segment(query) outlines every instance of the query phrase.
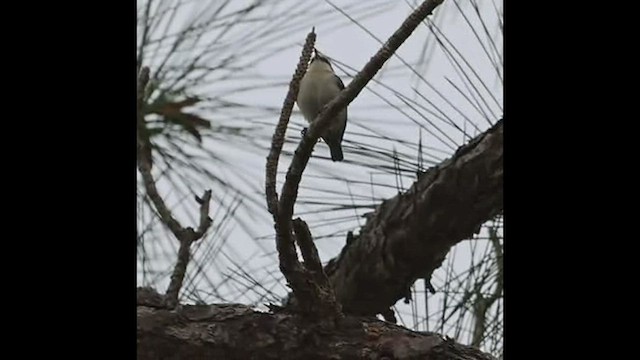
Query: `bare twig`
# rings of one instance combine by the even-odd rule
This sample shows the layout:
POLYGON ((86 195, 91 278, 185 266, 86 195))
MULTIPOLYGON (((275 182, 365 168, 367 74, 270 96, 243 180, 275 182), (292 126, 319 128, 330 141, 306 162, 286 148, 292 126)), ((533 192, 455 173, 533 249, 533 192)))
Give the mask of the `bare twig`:
POLYGON ((180 245, 177 259, 166 294, 166 303, 169 308, 174 308, 177 304, 179 292, 182 286, 188 263, 190 259, 190 247, 192 243, 202 238, 207 229, 211 226, 212 220, 208 215, 210 199, 212 194, 211 190, 206 190, 200 202, 200 223, 196 232, 191 227, 182 230, 182 238, 178 238, 180 245))
POLYGON ((206 190, 204 195, 201 199, 196 196, 196 200, 200 205, 200 217, 199 224, 198 228, 195 233, 195 238, 201 238, 209 227, 211 226, 212 220, 208 215, 209 211, 209 208, 212 192, 211 190, 206 190))
POLYGON ((318 254, 317 249, 313 243, 313 239, 306 223, 300 218, 293 219, 293 227, 296 237, 296 241, 301 251, 302 256, 305 262, 305 267, 310 271, 324 274, 321 262, 318 254))
POLYGON ((149 68, 147 67, 140 70, 137 83, 137 147, 138 163, 144 163, 144 167, 148 167, 150 172, 152 165, 151 147, 148 140, 149 136, 144 119, 144 110, 143 112, 144 102, 145 88, 149 80, 149 68))
POLYGON ((165 294, 165 305, 169 308, 175 308, 178 302, 178 296, 186 273, 186 269, 190 258, 190 247, 193 241, 181 241, 180 244, 177 256, 177 260, 170 279, 170 283, 165 294))
POLYGON ((271 214, 275 217, 277 213, 277 204, 278 200, 276 190, 275 191, 277 169, 279 157, 282 149, 286 130, 299 89, 299 84, 306 71, 315 42, 316 35, 313 29, 307 36, 299 62, 290 84, 281 112, 280 118, 273 136, 271 148, 267 158, 266 171, 266 193, 268 209, 271 214))
MULTIPOLYGON (((305 291, 309 293, 306 299, 302 299, 307 303, 302 305, 313 309, 313 315, 321 319, 332 320, 343 318, 340 305, 336 299, 335 293, 323 268, 316 248, 307 224, 301 218, 296 218, 293 222, 293 228, 295 232, 296 241, 301 251, 302 256, 304 260, 305 274, 310 280, 305 291)), ((298 292, 298 299, 300 296, 300 292, 298 292)))
POLYGON ((151 146, 144 118, 143 104, 144 100, 144 91, 149 78, 149 67, 144 67, 140 72, 138 79, 137 98, 137 140, 139 153, 138 154, 138 166, 143 179, 144 184, 147 194, 156 208, 162 221, 178 238, 182 228, 172 215, 159 194, 155 182, 151 173, 152 165, 151 146))
POLYGON ((290 84, 288 92, 284 102, 279 121, 273 136, 270 152, 267 158, 266 173, 266 193, 268 208, 274 218, 276 234, 276 245, 279 257, 280 269, 297 297, 302 311, 310 315, 313 313, 320 314, 314 310, 322 308, 318 302, 321 298, 318 294, 318 287, 313 280, 312 275, 298 260, 297 254, 291 232, 291 216, 284 218, 279 217, 278 206, 278 198, 275 188, 278 159, 281 152, 287 125, 298 93, 300 81, 304 75, 314 47, 316 35, 313 28, 307 36, 299 62, 290 84), (283 223, 287 223, 284 228, 287 234, 282 233, 283 223))
POLYGON ((497 232, 497 226, 488 227, 489 237, 495 252, 496 256, 495 264, 497 268, 496 281, 496 285, 493 292, 489 296, 485 296, 482 291, 482 285, 488 282, 485 280, 480 282, 474 291, 475 299, 472 305, 473 311, 474 323, 472 339, 471 345, 476 347, 480 346, 482 342, 486 337, 486 323, 487 313, 490 307, 503 296, 503 256, 502 249, 497 232))
POLYGON ((200 204, 200 221, 197 231, 190 227, 184 228, 173 216, 160 195, 151 172, 152 165, 151 146, 143 114, 144 98, 144 91, 149 78, 149 68, 145 67, 139 72, 137 88, 137 117, 138 167, 143 179, 144 186, 147 194, 157 211, 161 220, 171 231, 180 243, 177 261, 172 274, 170 283, 165 296, 166 305, 171 308, 176 306, 179 292, 183 281, 190 255, 189 249, 192 243, 202 238, 204 234, 211 225, 212 220, 208 215, 211 196, 211 190, 205 191, 202 199, 195 198, 200 204))

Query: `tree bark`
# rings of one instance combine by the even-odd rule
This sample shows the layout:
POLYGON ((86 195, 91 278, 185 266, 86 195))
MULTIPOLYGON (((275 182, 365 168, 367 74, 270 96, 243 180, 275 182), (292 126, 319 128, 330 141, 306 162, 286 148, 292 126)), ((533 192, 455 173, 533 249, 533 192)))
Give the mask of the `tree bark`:
POLYGON ((338 257, 331 261, 324 267, 344 312, 357 315, 368 315, 385 314, 398 300, 409 296, 410 286, 419 278, 430 279, 433 271, 441 265, 451 247, 461 241, 469 238, 480 230, 481 225, 501 212, 503 208, 503 121, 501 118, 493 127, 458 149, 453 157, 421 174, 409 190, 383 202, 367 219, 358 236, 348 236, 347 243, 338 257))
POLYGON ((385 322, 370 318, 347 316, 337 326, 328 328, 295 315, 283 312, 267 313, 257 312, 244 305, 234 304, 212 305, 187 305, 171 310, 152 306, 153 301, 140 301, 137 310, 137 358, 141 360, 178 359, 330 359, 432 359, 487 360, 494 358, 474 348, 462 345, 433 333, 419 333, 385 322))

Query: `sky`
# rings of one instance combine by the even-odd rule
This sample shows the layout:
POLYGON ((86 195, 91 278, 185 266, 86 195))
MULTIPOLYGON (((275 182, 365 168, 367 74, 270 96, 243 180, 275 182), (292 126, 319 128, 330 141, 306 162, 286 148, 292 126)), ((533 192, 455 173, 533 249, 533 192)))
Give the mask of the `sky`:
MULTIPOLYGON (((346 85, 410 13, 417 1, 266 1, 251 16, 241 19, 234 13, 256 1, 232 1, 213 17, 216 2, 193 0, 184 3, 173 17, 165 16, 151 34, 178 33, 182 27, 216 18, 218 22, 196 42, 186 45, 164 65, 164 69, 183 66, 208 46, 211 50, 200 57, 198 65, 220 68, 189 89, 208 99, 193 111, 212 121, 218 132, 204 137, 202 146, 216 156, 215 162, 203 156, 199 163, 215 175, 217 182, 199 178, 180 189, 167 180, 160 180, 158 186, 180 221, 193 226, 197 207, 187 194, 202 194, 205 188, 213 188, 212 216, 215 229, 193 248, 194 263, 189 268, 182 300, 191 301, 184 293, 198 290, 198 296, 208 302, 228 301, 261 304, 269 300, 256 295, 271 292, 283 297, 287 292, 277 265, 273 226, 264 201, 264 166, 271 136, 306 35, 313 26, 317 34, 316 47, 331 58, 337 73, 346 85), (221 189, 220 183, 229 184, 252 196, 250 200, 221 189), (250 138, 235 136, 229 128, 241 128, 250 138), (261 281, 252 285, 242 277, 247 274, 261 281), (225 218, 223 209, 234 209, 234 216, 225 218)), ((418 28, 361 94, 349 106, 349 119, 343 143, 345 162, 334 163, 327 159, 329 153, 325 143, 318 143, 303 178, 294 215, 303 217, 309 224, 323 262, 336 256, 342 248, 347 231, 355 231, 364 224, 363 214, 373 211, 376 204, 411 186, 417 169, 418 140, 422 142, 423 169, 441 162, 472 137, 487 129, 502 117, 502 33, 498 17, 502 4, 499 0, 455 1, 445 0, 430 19, 441 32, 436 39, 425 22, 418 28), (353 203, 350 207, 331 209, 331 204, 353 203), (394 165, 404 170, 401 176, 393 174, 394 165), (476 3, 483 25, 474 9, 476 3), (394 164, 394 151, 400 159, 394 164)), ((139 233, 143 229, 138 249, 138 284, 166 289, 178 242, 166 235, 143 204, 139 204, 139 233)), ((464 241, 452 250, 444 266, 434 274, 434 286, 438 289, 450 268, 459 274, 489 249, 486 241, 464 241)), ((398 301, 401 322, 411 328, 426 330, 428 322, 419 323, 426 310, 423 295, 410 305, 398 301)), ((295 150, 303 120, 296 106, 286 136, 285 153, 295 150)), ((152 73, 161 66, 168 46, 164 44, 145 56, 144 65, 150 66, 152 73)), ((290 157, 280 158, 277 191, 281 188, 290 157)), ((441 307, 442 298, 436 294, 429 299, 431 309, 441 307)), ((143 17, 146 1, 138 0, 139 18, 143 17)), ((202 156, 202 150, 184 147, 183 151, 202 156)), ((417 282, 416 289, 423 290, 422 282, 417 282)))

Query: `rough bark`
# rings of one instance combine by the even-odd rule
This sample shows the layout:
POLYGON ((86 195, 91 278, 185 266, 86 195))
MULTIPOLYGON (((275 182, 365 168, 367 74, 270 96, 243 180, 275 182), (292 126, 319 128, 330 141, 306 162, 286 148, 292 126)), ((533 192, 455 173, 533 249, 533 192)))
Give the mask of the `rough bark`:
POLYGON ((258 312, 244 305, 235 304, 182 306, 171 310, 158 307, 151 290, 139 291, 137 314, 137 345, 138 359, 244 359, 433 359, 486 360, 494 358, 474 348, 462 345, 433 333, 418 333, 377 319, 350 316, 343 319, 336 328, 326 328, 295 315, 283 312, 269 313, 258 312))
POLYGON ((327 264, 325 271, 334 287, 337 298, 346 313, 361 315, 389 314, 389 310, 398 300, 409 296, 409 287, 419 278, 430 279, 434 270, 440 266, 452 246, 478 232, 482 224, 500 213, 503 208, 503 120, 500 120, 490 129, 460 148, 453 157, 423 173, 409 190, 383 202, 368 218, 358 236, 349 237, 340 255, 327 264))

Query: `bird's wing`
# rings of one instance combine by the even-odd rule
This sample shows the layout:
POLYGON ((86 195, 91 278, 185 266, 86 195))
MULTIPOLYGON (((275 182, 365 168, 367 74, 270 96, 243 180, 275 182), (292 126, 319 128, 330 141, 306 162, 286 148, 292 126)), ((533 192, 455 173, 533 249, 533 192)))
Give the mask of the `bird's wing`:
POLYGON ((341 79, 336 75, 334 75, 335 81, 340 90, 343 90, 345 87, 341 79))

